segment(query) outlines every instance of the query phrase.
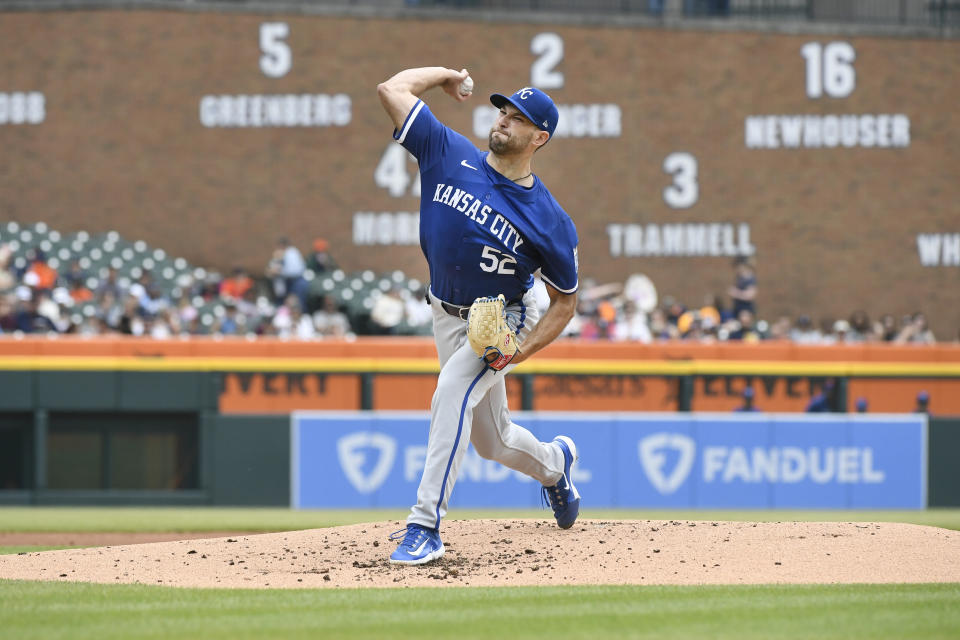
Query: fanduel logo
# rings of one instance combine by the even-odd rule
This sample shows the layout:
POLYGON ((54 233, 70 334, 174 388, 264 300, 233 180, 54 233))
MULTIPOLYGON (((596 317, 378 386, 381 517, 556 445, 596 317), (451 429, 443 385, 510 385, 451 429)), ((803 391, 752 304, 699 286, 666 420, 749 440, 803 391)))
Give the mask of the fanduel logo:
POLYGON ((693 439, 683 434, 662 432, 650 435, 638 442, 638 455, 644 471, 648 479, 661 495, 667 495, 675 492, 686 479, 690 472, 694 461, 695 445, 693 439), (679 455, 678 461, 671 472, 667 475, 664 468, 667 460, 664 450, 675 450, 679 455))
POLYGON ((735 447, 712 446, 703 448, 703 481, 710 483, 714 482, 775 483, 792 484, 811 481, 817 484, 839 483, 878 484, 885 481, 886 473, 881 469, 875 468, 874 453, 872 447, 812 447, 804 448, 791 446, 777 447, 735 447))
MULTIPOLYGON (((702 482, 707 484, 760 483, 795 484, 805 482, 820 484, 880 484, 886 480, 886 471, 876 466, 873 447, 789 447, 704 446, 701 455, 702 482)), ((638 441, 638 454, 643 470, 653 487, 662 495, 673 494, 688 479, 695 461, 696 443, 691 437, 679 433, 659 432, 638 441), (668 459, 676 457, 677 463, 668 471, 668 459)))
POLYGON ((393 465, 396 454, 397 444, 395 439, 385 434, 376 432, 355 432, 342 437, 337 442, 337 451, 340 464, 348 480, 360 494, 369 494, 376 490, 383 484, 393 465), (369 473, 364 473, 364 467, 367 460, 367 449, 374 449, 377 453, 377 459, 369 473))

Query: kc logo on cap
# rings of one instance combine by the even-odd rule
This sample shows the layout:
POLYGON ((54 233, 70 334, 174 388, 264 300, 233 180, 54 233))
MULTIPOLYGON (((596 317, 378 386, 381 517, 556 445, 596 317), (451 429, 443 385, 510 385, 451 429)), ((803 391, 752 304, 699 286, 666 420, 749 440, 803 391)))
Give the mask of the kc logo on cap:
POLYGON ((500 108, 506 103, 510 103, 540 129, 546 131, 552 136, 556 127, 558 118, 558 110, 550 96, 541 90, 533 87, 523 87, 512 94, 509 98, 501 94, 494 94, 490 96, 490 101, 495 107, 500 108))

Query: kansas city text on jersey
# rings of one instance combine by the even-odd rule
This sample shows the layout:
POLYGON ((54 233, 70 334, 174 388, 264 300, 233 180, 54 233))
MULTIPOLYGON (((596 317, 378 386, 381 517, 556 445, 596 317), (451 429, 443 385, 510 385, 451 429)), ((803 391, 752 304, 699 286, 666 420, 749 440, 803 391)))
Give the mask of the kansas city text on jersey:
POLYGON ((442 183, 438 183, 432 201, 445 204, 464 214, 479 225, 487 228, 490 233, 497 238, 515 254, 524 241, 515 227, 502 215, 494 210, 488 205, 482 205, 480 198, 464 190, 442 183), (485 225, 490 218, 490 214, 494 214, 489 225, 485 225))

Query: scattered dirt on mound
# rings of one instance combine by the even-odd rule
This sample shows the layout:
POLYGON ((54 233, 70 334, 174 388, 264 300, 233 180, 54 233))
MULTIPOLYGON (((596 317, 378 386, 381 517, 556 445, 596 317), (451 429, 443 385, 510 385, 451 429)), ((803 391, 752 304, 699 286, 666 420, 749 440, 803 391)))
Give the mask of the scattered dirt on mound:
POLYGON ((960 582, 960 532, 916 525, 893 523, 768 523, 688 521, 579 521, 571 530, 561 531, 552 523, 534 520, 470 520, 445 522, 442 535, 447 551, 440 561, 419 567, 393 566, 387 560, 396 543, 387 539, 390 533, 404 527, 401 522, 385 522, 289 532, 52 551, 0 556, 0 578, 111 583, 137 583, 189 587, 272 588, 617 584, 719 584, 960 582))

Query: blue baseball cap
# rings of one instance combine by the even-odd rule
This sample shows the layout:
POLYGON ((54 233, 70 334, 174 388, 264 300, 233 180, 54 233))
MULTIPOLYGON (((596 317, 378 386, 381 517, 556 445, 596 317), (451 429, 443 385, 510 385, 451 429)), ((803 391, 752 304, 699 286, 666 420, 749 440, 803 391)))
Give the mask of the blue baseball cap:
POLYGON ((490 99, 491 103, 499 109, 506 103, 510 103, 528 118, 538 128, 549 133, 552 139, 558 120, 558 110, 550 96, 540 89, 529 87, 523 87, 509 97, 499 94, 491 94, 490 99))

